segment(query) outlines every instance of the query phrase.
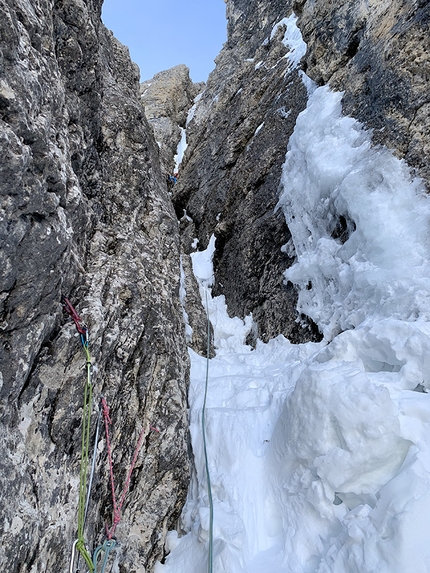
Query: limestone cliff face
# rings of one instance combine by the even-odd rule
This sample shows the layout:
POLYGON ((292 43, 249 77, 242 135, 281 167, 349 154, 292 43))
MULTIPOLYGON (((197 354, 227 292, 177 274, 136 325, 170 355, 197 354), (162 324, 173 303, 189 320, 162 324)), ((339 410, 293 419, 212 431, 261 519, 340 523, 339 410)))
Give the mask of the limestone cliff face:
MULTIPOLYGON (((274 211, 278 199, 281 168, 298 113, 305 108, 307 96, 300 74, 303 69, 318 85, 329 84, 334 90, 344 90, 343 110, 374 130, 374 140, 391 148, 429 182, 430 61, 429 4, 421 0, 388 2, 338 2, 295 0, 227 0, 228 40, 217 59, 217 65, 197 106, 187 131, 188 147, 174 195, 174 202, 179 218, 186 209, 187 217, 181 219, 185 252, 190 252, 193 237, 199 238, 199 248, 205 248, 211 235, 216 235, 216 294, 224 293, 230 314, 243 316, 252 311, 258 336, 265 340, 281 332, 294 342, 309 340, 318 335, 311 326, 299 325, 295 311, 296 295, 293 288, 282 281, 282 272, 293 262, 294 252, 281 248, 289 242, 290 235, 280 213, 274 211), (275 25, 295 13, 298 17, 298 25, 309 48, 295 69, 285 57, 290 48, 282 43, 285 27, 275 25)), ((346 232, 345 223, 339 220, 339 234, 346 232)))
POLYGON ((185 128, 188 111, 193 104, 194 98, 204 89, 204 83, 192 83, 187 66, 179 65, 156 74, 151 80, 144 81, 141 86, 142 103, 148 120, 154 131, 154 135, 160 150, 162 170, 166 176, 174 172, 174 158, 181 135, 181 128, 185 128))
MULTIPOLYGON (((391 147, 429 182, 429 4, 421 0, 330 2, 323 0, 227 0, 228 38, 187 127, 188 147, 173 194, 174 209, 164 179, 174 166, 173 157, 190 106, 202 86, 191 84, 185 65, 162 73, 139 88, 139 75, 127 52, 100 23, 100 0, 0 0, 0 332, 0 424, 2 503, 0 569, 18 573, 68 569, 70 549, 76 533, 81 430, 85 358, 73 324, 62 310, 61 297, 68 296, 89 326, 94 388, 92 441, 101 394, 111 404, 115 481, 121 490, 140 428, 148 428, 117 534, 121 546, 116 556, 120 573, 152 571, 155 560, 162 557, 165 534, 179 515, 188 485, 186 393, 188 358, 180 297, 181 251, 194 348, 204 353, 206 322, 191 272, 189 255, 196 247, 205 248, 212 234, 216 234, 215 294, 225 294, 230 313, 243 316, 252 311, 258 337, 266 340, 283 332, 293 343, 318 338, 316 330, 295 314, 296 292, 283 282, 282 273, 294 260, 294 251, 285 247, 291 236, 281 213, 276 211, 282 165, 296 118, 306 105, 307 92, 301 76, 303 70, 318 83, 344 90, 344 110, 374 129, 375 140, 391 147), (288 60, 284 20, 294 12, 309 49, 295 68, 288 60), (161 432, 150 432, 150 424, 161 432)), ((112 513, 104 436, 102 432, 96 462, 96 474, 86 531, 88 546, 98 545, 112 513)))
POLYGON ((294 0, 293 7, 300 17, 300 27, 308 47, 306 59, 308 74, 320 84, 329 84, 333 89, 345 92, 343 100, 344 111, 374 130, 374 143, 382 143, 392 149, 425 179, 430 189, 430 61, 430 4, 425 0, 366 1, 356 0, 349 2, 312 2, 304 0, 294 0))
POLYGON ((252 311, 257 330, 253 335, 265 340, 282 333, 295 343, 317 337, 310 325, 297 323, 296 294, 292 286, 284 284, 282 273, 292 263, 294 255, 282 249, 291 237, 281 212, 275 212, 281 171, 289 138, 293 131, 297 116, 306 106, 307 92, 300 76, 300 68, 294 68, 286 57, 289 47, 284 44, 285 25, 275 26, 284 18, 291 15, 291 3, 285 0, 265 1, 235 1, 227 2, 228 40, 216 61, 216 68, 210 76, 202 97, 198 102, 187 130, 188 146, 178 182, 174 190, 174 202, 179 218, 186 209, 187 216, 181 221, 187 254, 191 251, 192 237, 198 237, 200 248, 205 248, 211 235, 216 235, 216 282, 214 294, 225 294, 229 313, 243 317, 252 311))
MULTIPOLYGON (((60 2, 0 0, 0 193, 1 274, 0 278, 1 328, 0 364, 2 509, 0 570, 13 572, 68 570, 71 545, 76 536, 77 510, 85 356, 73 325, 62 309, 61 299, 64 295, 72 300, 89 327, 94 380, 93 437, 100 395, 105 395, 111 407, 115 474, 118 491, 122 488, 139 430, 145 426, 146 437, 117 532, 121 548, 118 557, 120 573, 150 570, 152 563, 162 556, 164 535, 179 514, 188 483, 186 384, 188 366, 182 312, 179 301, 180 263, 178 225, 160 169, 158 149, 140 103, 138 69, 131 63, 127 50, 101 25, 99 1, 64 0, 60 2), (150 432, 149 424, 157 427, 161 433, 150 432)), ((112 522, 111 504, 104 437, 99 446, 96 477, 85 533, 89 547, 102 541, 105 521, 112 522)))

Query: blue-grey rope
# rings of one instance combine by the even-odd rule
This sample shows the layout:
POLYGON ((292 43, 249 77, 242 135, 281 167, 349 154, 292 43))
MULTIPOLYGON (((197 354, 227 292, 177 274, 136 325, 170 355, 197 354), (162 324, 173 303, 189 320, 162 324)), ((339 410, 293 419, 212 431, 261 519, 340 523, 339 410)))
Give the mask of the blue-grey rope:
POLYGON ((98 443, 99 433, 101 421, 101 407, 99 407, 98 417, 94 445, 93 452, 91 469, 88 487, 87 493, 87 497, 85 506, 84 521, 84 525, 86 522, 87 514, 90 501, 93 479, 95 471, 96 459, 98 443))
POLYGON ((210 354, 210 339, 211 341, 210 325, 207 289, 206 292, 206 301, 207 323, 207 346, 206 369, 205 390, 202 411, 202 428, 204 452, 206 472, 208 493, 210 513, 209 518, 209 541, 208 564, 208 573, 213 573, 213 517, 214 519, 213 502, 211 484, 207 451, 206 437, 205 418, 206 404, 208 389, 209 366, 210 354))

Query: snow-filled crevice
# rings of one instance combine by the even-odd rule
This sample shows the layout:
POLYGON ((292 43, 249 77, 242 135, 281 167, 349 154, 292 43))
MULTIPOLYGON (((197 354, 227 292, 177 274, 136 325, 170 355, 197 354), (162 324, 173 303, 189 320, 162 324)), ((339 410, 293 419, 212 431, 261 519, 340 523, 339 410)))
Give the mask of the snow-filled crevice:
POLYGON ((181 164, 184 158, 185 152, 188 146, 187 139, 187 134, 186 130, 190 122, 194 117, 196 111, 197 105, 201 98, 203 93, 197 95, 194 99, 193 105, 188 111, 187 116, 186 123, 185 127, 179 126, 181 137, 178 143, 176 153, 174 156, 174 164, 175 162, 173 173, 178 174, 181 164))
POLYGON ((177 173, 182 162, 187 146, 188 146, 186 136, 186 129, 181 127, 180 128, 181 134, 181 138, 179 142, 177 147, 177 151, 174 157, 175 165, 174 169, 174 173, 177 173))
MULTIPOLYGON (((210 360, 207 411, 208 451, 214 501, 214 572, 224 573, 429 573, 430 555, 427 538, 430 527, 430 341, 430 206, 421 181, 412 177, 407 165, 386 149, 373 147, 370 133, 354 119, 342 115, 340 94, 314 85, 303 75, 309 93, 308 107, 299 115, 286 152, 279 203, 292 235, 292 243, 284 248, 295 252, 296 262, 284 275, 299 288, 299 311, 312 318, 324 334, 324 342, 293 345, 281 335, 265 344, 258 340, 255 350, 245 344, 253 319, 228 318, 224 297, 211 297, 215 243, 213 236, 206 250, 193 254, 193 267, 214 331, 216 356, 210 360)), ((169 554, 164 565, 158 564, 155 573, 205 573, 207 569, 209 514, 202 441, 201 424, 206 359, 191 351, 190 430, 195 460, 195 469, 182 519, 183 537, 169 533, 169 554)), ((304 53, 295 20, 289 18, 284 40, 291 38, 295 54, 304 53)))

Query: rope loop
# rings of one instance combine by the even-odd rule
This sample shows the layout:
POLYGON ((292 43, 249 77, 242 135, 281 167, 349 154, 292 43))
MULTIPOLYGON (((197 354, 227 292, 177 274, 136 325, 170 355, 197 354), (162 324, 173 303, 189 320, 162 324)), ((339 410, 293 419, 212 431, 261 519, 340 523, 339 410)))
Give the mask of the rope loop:
POLYGON ((113 526, 115 527, 120 523, 121 517, 121 512, 118 508, 114 511, 113 526))
MULTIPOLYGON (((109 407, 104 397, 101 398, 101 407, 99 412, 89 484, 87 489, 87 478, 89 463, 90 428, 92 404, 91 357, 89 347, 89 331, 87 326, 78 314, 68 299, 64 298, 65 311, 70 315, 74 322, 79 335, 86 358, 87 381, 84 385, 84 395, 82 415, 82 432, 80 473, 79 488, 77 540, 73 544, 70 568, 69 573, 73 573, 76 550, 82 555, 90 573, 97 573, 97 563, 100 553, 105 552, 100 573, 104 573, 107 563, 110 551, 116 546, 116 542, 113 538, 116 528, 120 522, 122 509, 130 486, 132 473, 135 467, 145 436, 145 426, 140 432, 130 467, 127 474, 123 490, 118 503, 115 491, 112 451, 108 425, 112 424, 109 407), (95 550, 92 559, 86 547, 84 539, 84 531, 94 471, 101 411, 103 414, 106 436, 107 457, 108 457, 113 508, 113 518, 111 528, 106 523, 106 541, 95 550)), ((160 433, 156 427, 149 426, 151 430, 160 433)))
POLYGON ((115 548, 117 544, 116 540, 106 540, 103 544, 96 548, 93 555, 93 559, 92 563, 93 563, 94 572, 97 573, 99 555, 104 551, 104 556, 101 567, 100 573, 105 573, 105 571, 107 564, 110 552, 115 548))
POLYGON ((109 429, 109 425, 111 424, 110 411, 106 400, 103 396, 101 400, 105 426, 107 454, 109 466, 113 511, 113 518, 111 527, 105 526, 107 539, 111 540, 120 521, 122 516, 122 508, 126 498, 130 485, 132 473, 135 467, 138 457, 138 455, 142 446, 145 434, 145 427, 142 428, 136 445, 132 461, 126 477, 124 487, 118 502, 115 490, 112 450, 109 429))
POLYGON ((79 552, 83 558, 88 568, 91 573, 95 570, 94 569, 93 561, 90 554, 89 553, 86 548, 85 543, 83 538, 78 538, 75 545, 76 548, 79 552))
POLYGON ((104 397, 103 396, 101 400, 103 412, 105 422, 107 421, 108 424, 111 424, 110 411, 109 407, 104 397))
POLYGON ((64 296, 64 307, 66 312, 70 315, 74 322, 77 330, 81 337, 82 344, 85 346, 85 344, 88 345, 88 327, 78 314, 77 312, 69 300, 64 296))

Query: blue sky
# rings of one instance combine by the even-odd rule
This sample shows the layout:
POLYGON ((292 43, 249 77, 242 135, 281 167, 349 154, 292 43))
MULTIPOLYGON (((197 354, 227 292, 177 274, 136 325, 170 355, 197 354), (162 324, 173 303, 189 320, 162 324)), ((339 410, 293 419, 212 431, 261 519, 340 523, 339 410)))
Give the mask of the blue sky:
POLYGON ((194 82, 205 81, 209 73, 214 67, 213 61, 226 39, 226 30, 227 24, 225 15, 226 3, 222 0, 104 0, 102 20, 121 42, 129 47, 132 59, 140 66, 142 80, 149 79, 156 73, 179 64, 186 64, 191 70, 190 75, 194 82))

